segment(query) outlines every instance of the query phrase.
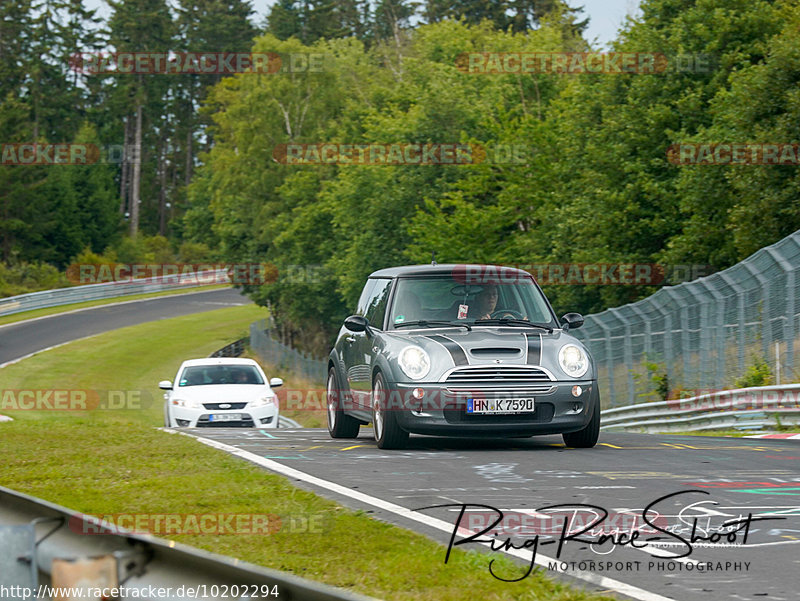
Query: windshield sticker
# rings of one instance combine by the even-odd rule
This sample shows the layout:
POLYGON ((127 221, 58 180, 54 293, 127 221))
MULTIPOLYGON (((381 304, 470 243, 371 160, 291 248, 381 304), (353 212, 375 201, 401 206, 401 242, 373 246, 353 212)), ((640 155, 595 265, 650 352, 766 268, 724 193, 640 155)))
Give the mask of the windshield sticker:
POLYGON ((469 306, 464 304, 460 304, 459 306, 458 315, 458 319, 466 319, 468 314, 469 306))
POLYGON ((397 323, 401 323, 405 321, 405 316, 403 315, 399 315, 395 317, 394 322, 397 323))

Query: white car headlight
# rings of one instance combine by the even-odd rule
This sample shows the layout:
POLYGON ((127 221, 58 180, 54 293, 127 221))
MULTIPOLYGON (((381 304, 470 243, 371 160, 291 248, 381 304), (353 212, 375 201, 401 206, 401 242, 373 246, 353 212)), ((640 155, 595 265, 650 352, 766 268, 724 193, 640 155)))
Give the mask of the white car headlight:
POLYGON ((427 352, 418 346, 407 346, 399 353, 398 362, 403 372, 410 378, 414 380, 418 380, 423 378, 428 374, 431 365, 429 356, 427 352))
POLYGON ((566 374, 574 378, 580 378, 587 372, 589 365, 588 355, 579 347, 573 344, 567 344, 560 349, 558 357, 560 366, 566 374))
POLYGON ((264 406, 272 404, 275 402, 275 398, 274 394, 269 396, 265 396, 255 400, 248 403, 247 407, 255 408, 264 406))
POLYGON ((173 398, 171 401, 172 405, 180 407, 189 408, 200 408, 199 402, 190 400, 178 399, 173 398))

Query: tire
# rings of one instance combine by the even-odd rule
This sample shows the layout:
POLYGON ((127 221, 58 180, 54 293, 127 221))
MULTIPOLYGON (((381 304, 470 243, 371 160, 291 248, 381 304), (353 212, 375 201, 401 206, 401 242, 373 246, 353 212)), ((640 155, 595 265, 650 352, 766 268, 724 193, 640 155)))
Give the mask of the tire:
POLYGON ((353 418, 345 414, 342 408, 341 397, 341 390, 338 383, 338 379, 336 375, 335 368, 331 367, 329 371, 326 392, 328 430, 331 438, 338 439, 352 439, 358 437, 360 423, 353 418))
POLYGON ((589 423, 585 428, 575 432, 561 434, 566 446, 574 448, 591 448, 596 445, 599 437, 600 423, 600 404, 599 393, 595 397, 596 401, 593 408, 593 413, 589 423))
POLYGON ((373 420, 373 429, 378 448, 383 449, 404 449, 410 435, 398 425, 396 412, 386 409, 387 386, 384 377, 379 372, 374 379, 371 401, 373 420))

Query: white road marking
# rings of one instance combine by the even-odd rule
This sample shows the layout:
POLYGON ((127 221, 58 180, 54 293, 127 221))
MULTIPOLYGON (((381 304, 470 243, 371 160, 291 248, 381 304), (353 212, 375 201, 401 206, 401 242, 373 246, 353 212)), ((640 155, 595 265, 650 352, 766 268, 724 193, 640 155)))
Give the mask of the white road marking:
MULTIPOLYGON (((448 533, 453 533, 454 524, 416 512, 401 506, 317 477, 241 449, 210 439, 187 433, 179 433, 192 437, 200 442, 256 464, 269 470, 325 489, 394 514, 400 517, 420 523, 432 528, 448 533)), ((604 576, 591 572, 562 570, 558 566, 557 571, 601 587, 631 597, 640 601, 674 601, 674 599, 604 576)), ((510 549, 503 552, 530 563, 533 553, 522 549, 510 549)), ((547 569, 550 563, 561 563, 560 561, 537 553, 535 564, 547 569)), ((485 543, 484 547, 491 548, 490 543, 485 543)))

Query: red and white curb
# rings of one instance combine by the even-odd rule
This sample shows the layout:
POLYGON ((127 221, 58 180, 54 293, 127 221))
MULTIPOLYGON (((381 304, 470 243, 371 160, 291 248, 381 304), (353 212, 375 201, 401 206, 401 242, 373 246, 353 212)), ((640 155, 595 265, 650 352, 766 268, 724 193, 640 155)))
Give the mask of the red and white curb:
POLYGON ((766 434, 746 436, 745 438, 775 439, 789 439, 800 440, 800 433, 769 433, 771 434, 766 434))

